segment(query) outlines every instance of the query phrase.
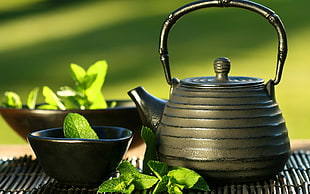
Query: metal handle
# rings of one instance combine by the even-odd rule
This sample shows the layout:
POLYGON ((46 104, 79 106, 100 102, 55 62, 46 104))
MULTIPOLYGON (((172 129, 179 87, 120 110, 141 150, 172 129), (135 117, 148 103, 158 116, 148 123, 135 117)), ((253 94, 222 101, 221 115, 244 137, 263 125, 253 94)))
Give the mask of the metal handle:
POLYGON ((180 8, 169 14, 162 26, 160 37, 160 43, 159 47, 160 59, 163 65, 166 78, 167 82, 171 85, 172 81, 169 62, 168 47, 167 48, 168 36, 170 30, 179 19, 186 14, 199 9, 213 7, 234 7, 246 9, 258 13, 264 17, 273 25, 277 32, 278 38, 278 53, 277 60, 276 73, 275 77, 273 81, 275 85, 279 83, 281 79, 283 68, 287 54, 287 39, 285 29, 278 15, 273 11, 268 8, 256 3, 250 1, 242 0, 203 0, 190 3, 180 8))

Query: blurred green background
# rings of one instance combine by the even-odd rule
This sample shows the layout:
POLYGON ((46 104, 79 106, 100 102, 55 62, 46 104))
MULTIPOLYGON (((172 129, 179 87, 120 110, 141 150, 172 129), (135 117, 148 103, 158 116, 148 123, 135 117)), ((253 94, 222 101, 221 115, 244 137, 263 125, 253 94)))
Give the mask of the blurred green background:
MULTIPOLYGON (((76 63, 86 68, 98 60, 104 59, 108 61, 109 68, 103 92, 107 99, 129 99, 127 91, 140 85, 156 96, 162 98, 168 98, 169 87, 165 80, 157 49, 161 26, 168 13, 191 1, 187 0, 93 0, 84 1, 72 0, 2 0, 0 6, 0 92, 1 96, 7 90, 12 90, 20 94, 24 102, 29 91, 36 86, 48 85, 55 90, 61 86, 73 84, 69 68, 69 63, 76 63)), ((249 11, 235 8, 223 9, 211 8, 197 11, 183 17, 170 33, 169 48, 172 76, 180 79, 188 77, 213 75, 212 63, 215 58, 222 56, 230 57, 232 64, 231 75, 259 77, 266 80, 274 78, 277 50, 277 38, 274 28, 262 17, 249 11)), ((255 1, 274 10, 281 18, 286 28, 289 46, 289 52, 280 84, 276 86, 276 97, 287 123, 290 138, 310 138, 309 126, 310 94, 309 86, 310 80, 310 45, 310 23, 309 0, 301 0, 297 2, 292 0, 257 0, 255 1)), ((0 144, 25 143, 1 118, 0 123, 0 144)))

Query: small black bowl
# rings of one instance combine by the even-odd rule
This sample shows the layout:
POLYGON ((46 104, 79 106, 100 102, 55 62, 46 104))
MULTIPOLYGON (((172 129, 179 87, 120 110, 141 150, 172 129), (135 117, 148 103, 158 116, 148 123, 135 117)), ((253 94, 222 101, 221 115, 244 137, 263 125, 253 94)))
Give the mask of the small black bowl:
POLYGON ((59 184, 78 186, 97 187, 105 180, 111 177, 115 171, 116 167, 120 163, 129 147, 132 139, 132 132, 131 130, 119 127, 103 126, 95 126, 93 127, 100 139, 86 139, 64 138, 63 132, 63 128, 56 128, 41 130, 30 133, 27 137, 30 144, 39 162, 46 174, 58 181, 59 184))

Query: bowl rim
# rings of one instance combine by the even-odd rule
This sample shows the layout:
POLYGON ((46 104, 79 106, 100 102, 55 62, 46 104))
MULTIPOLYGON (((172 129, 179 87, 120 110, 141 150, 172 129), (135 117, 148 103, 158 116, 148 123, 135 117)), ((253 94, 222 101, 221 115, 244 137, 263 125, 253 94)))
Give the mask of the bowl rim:
POLYGON ((45 141, 53 142, 76 143, 87 143, 92 142, 96 143, 105 142, 115 142, 127 140, 132 138, 133 137, 133 133, 132 130, 123 127, 113 126, 90 126, 93 128, 112 128, 121 129, 128 132, 128 133, 126 136, 118 138, 100 139, 95 139, 75 138, 64 138, 66 137, 60 138, 54 137, 42 136, 34 135, 36 134, 48 131, 63 130, 63 127, 52 128, 48 129, 43 129, 35 131, 32 132, 27 135, 27 139, 35 139, 45 141))

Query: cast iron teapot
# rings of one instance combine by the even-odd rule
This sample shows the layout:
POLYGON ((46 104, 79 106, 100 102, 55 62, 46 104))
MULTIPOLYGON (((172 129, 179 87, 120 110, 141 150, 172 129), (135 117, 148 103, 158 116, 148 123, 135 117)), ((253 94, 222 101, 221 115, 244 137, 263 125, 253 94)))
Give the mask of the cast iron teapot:
POLYGON ((274 96, 274 86, 279 84, 287 52, 287 41, 284 27, 279 17, 270 9, 253 2, 242 0, 204 0, 188 4, 171 13, 163 24, 160 39, 160 57, 168 84, 171 85, 170 98, 166 101, 153 97, 141 87, 132 90, 128 92, 138 108, 143 124, 156 132, 158 147, 158 153, 160 160, 166 162, 171 166, 182 166, 193 169, 198 172, 212 182, 242 182, 255 181, 269 178, 282 171, 290 153, 290 144, 286 125, 274 96), (199 9, 211 7, 234 7, 246 9, 257 13, 265 17, 274 27, 278 35, 278 54, 276 76, 265 84, 263 79, 252 77, 228 76, 230 69, 230 59, 223 57, 217 58, 214 62, 215 76, 197 77, 186 78, 180 81, 176 78, 171 78, 167 47, 168 33, 173 26, 183 15, 199 9))

